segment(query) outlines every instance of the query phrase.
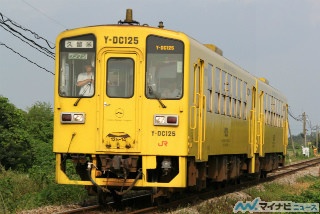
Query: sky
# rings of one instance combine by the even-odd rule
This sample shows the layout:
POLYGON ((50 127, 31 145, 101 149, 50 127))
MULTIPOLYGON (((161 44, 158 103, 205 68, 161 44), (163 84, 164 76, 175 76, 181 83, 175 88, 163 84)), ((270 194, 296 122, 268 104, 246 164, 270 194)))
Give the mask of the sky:
MULTIPOLYGON (((0 0, 0 11, 3 16, 34 32, 54 45, 57 35, 64 30, 86 26, 106 24, 115 24, 120 20, 125 20, 125 11, 129 8, 133 10, 133 19, 143 24, 158 26, 159 21, 163 21, 165 28, 183 32, 204 44, 209 43, 217 45, 223 52, 224 56, 257 77, 263 77, 269 80, 270 84, 282 92, 287 97, 290 111, 294 117, 288 118, 292 134, 298 134, 302 132, 302 122, 295 119, 301 119, 302 112, 306 113, 308 121, 308 134, 316 125, 320 125, 319 109, 320 75, 319 63, 320 49, 320 0, 170 0, 53 0, 0 0)), ((53 105, 54 67, 54 60, 24 43, 4 29, 0 27, 0 42, 16 51, 20 56, 4 46, 0 45, 0 95, 8 98, 10 103, 21 109, 25 110, 37 102, 47 102, 53 105)), ((33 38, 38 43, 47 48, 45 41, 33 38)), ((27 35, 32 35, 23 31, 27 35)))

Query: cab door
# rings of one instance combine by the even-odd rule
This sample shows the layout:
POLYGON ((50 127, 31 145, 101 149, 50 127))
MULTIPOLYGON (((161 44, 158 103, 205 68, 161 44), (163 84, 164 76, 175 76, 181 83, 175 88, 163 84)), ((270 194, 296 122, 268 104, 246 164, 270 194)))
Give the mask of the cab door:
POLYGON ((102 143, 99 147, 99 151, 106 151, 114 153, 131 152, 138 152, 138 134, 136 131, 139 124, 138 116, 139 114, 138 101, 139 93, 138 80, 144 78, 139 76, 140 56, 133 50, 125 50, 120 52, 119 49, 114 51, 108 51, 104 53, 101 67, 104 74, 101 81, 101 93, 103 102, 102 119, 102 143))

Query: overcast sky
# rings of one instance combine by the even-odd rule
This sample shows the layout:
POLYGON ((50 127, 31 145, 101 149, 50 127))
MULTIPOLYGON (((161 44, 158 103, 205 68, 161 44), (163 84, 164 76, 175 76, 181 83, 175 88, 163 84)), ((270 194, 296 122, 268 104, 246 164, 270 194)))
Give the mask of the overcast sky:
MULTIPOLYGON (((53 43, 57 35, 64 30, 89 25, 114 24, 125 18, 125 12, 127 8, 133 9, 133 19, 156 27, 159 21, 164 21, 165 28, 183 32, 203 43, 213 43, 222 49, 225 57, 234 62, 254 75, 267 78, 271 85, 283 92, 287 97, 292 114, 299 119, 305 111, 312 126, 320 125, 319 114, 320 71, 319 67, 320 45, 320 0, 170 0, 129 0, 35 0, 0 0, 0 11, 3 15, 35 33, 53 43)), ((37 101, 53 103, 53 91, 54 71, 54 60, 27 45, 0 27, 0 42, 6 45, 36 64, 31 63, 2 45, 0 45, 0 95, 8 98, 17 107, 25 110, 37 101), (46 69, 41 69, 37 65, 46 69)), ((290 118, 290 124, 293 134, 302 133, 302 123, 290 118)), ((40 44, 47 47, 45 43, 34 38, 40 44)), ((21 31, 26 35, 31 36, 27 32, 21 31)))

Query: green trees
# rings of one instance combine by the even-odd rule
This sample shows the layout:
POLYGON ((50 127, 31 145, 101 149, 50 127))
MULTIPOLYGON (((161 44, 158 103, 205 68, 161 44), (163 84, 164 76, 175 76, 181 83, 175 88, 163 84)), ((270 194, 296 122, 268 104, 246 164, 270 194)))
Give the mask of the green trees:
POLYGON ((30 134, 31 138, 32 166, 29 170, 29 175, 37 182, 39 186, 43 186, 54 182, 54 171, 55 157, 52 151, 53 124, 53 113, 52 108, 50 104, 41 102, 37 102, 32 106, 27 109, 28 111, 26 115, 26 121, 28 121, 28 125, 27 129, 30 134))
POLYGON ((56 204, 71 203, 73 200, 78 202, 86 196, 84 187, 59 185, 54 182, 55 168, 55 157, 52 148, 53 126, 53 112, 50 104, 42 102, 37 102, 25 111, 16 108, 7 98, 0 96, 0 213, 14 213, 20 210, 30 209, 50 204, 56 204))
POLYGON ((32 164, 32 160, 33 156, 31 150, 31 137, 27 129, 27 122, 25 118, 26 113, 21 110, 16 108, 14 105, 9 103, 7 98, 0 96, 0 164, 7 169, 12 168, 10 169, 26 171, 32 164))
POLYGON ((22 171, 26 171, 37 163, 42 167, 50 161, 52 166, 53 157, 52 148, 53 124, 53 112, 50 104, 38 102, 28 109, 28 113, 16 108, 13 104, 9 103, 8 99, 0 95, 0 163, 6 170, 9 169, 22 171))
POLYGON ((46 143, 52 143, 53 129, 53 113, 51 105, 48 103, 40 102, 36 102, 34 105, 28 108, 28 112, 26 115, 26 119, 28 122, 28 129, 29 133, 33 136, 34 139, 39 140, 46 143))

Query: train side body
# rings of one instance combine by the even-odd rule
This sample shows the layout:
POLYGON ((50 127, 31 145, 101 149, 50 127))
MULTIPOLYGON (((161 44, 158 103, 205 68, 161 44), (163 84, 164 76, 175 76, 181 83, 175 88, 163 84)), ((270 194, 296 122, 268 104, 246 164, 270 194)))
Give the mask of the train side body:
MULTIPOLYGON (((287 114, 286 110, 287 102, 286 98, 278 91, 261 79, 254 76, 249 73, 222 56, 194 40, 190 38, 191 44, 191 54, 189 67, 192 68, 199 59, 202 59, 204 64, 203 81, 203 95, 207 101, 203 107, 205 116, 204 122, 206 126, 204 130, 205 135, 203 155, 205 161, 208 155, 241 154, 249 154, 251 149, 250 146, 251 140, 255 144, 256 152, 259 146, 258 140, 262 140, 268 144, 263 145, 263 153, 268 152, 285 152, 287 132, 287 114)), ((189 106, 195 105, 193 102, 194 93, 190 90, 189 99, 189 106)), ((194 78, 190 78, 189 83, 191 89, 194 84, 194 78)), ((189 136, 192 136, 193 132, 189 130, 189 136)))

